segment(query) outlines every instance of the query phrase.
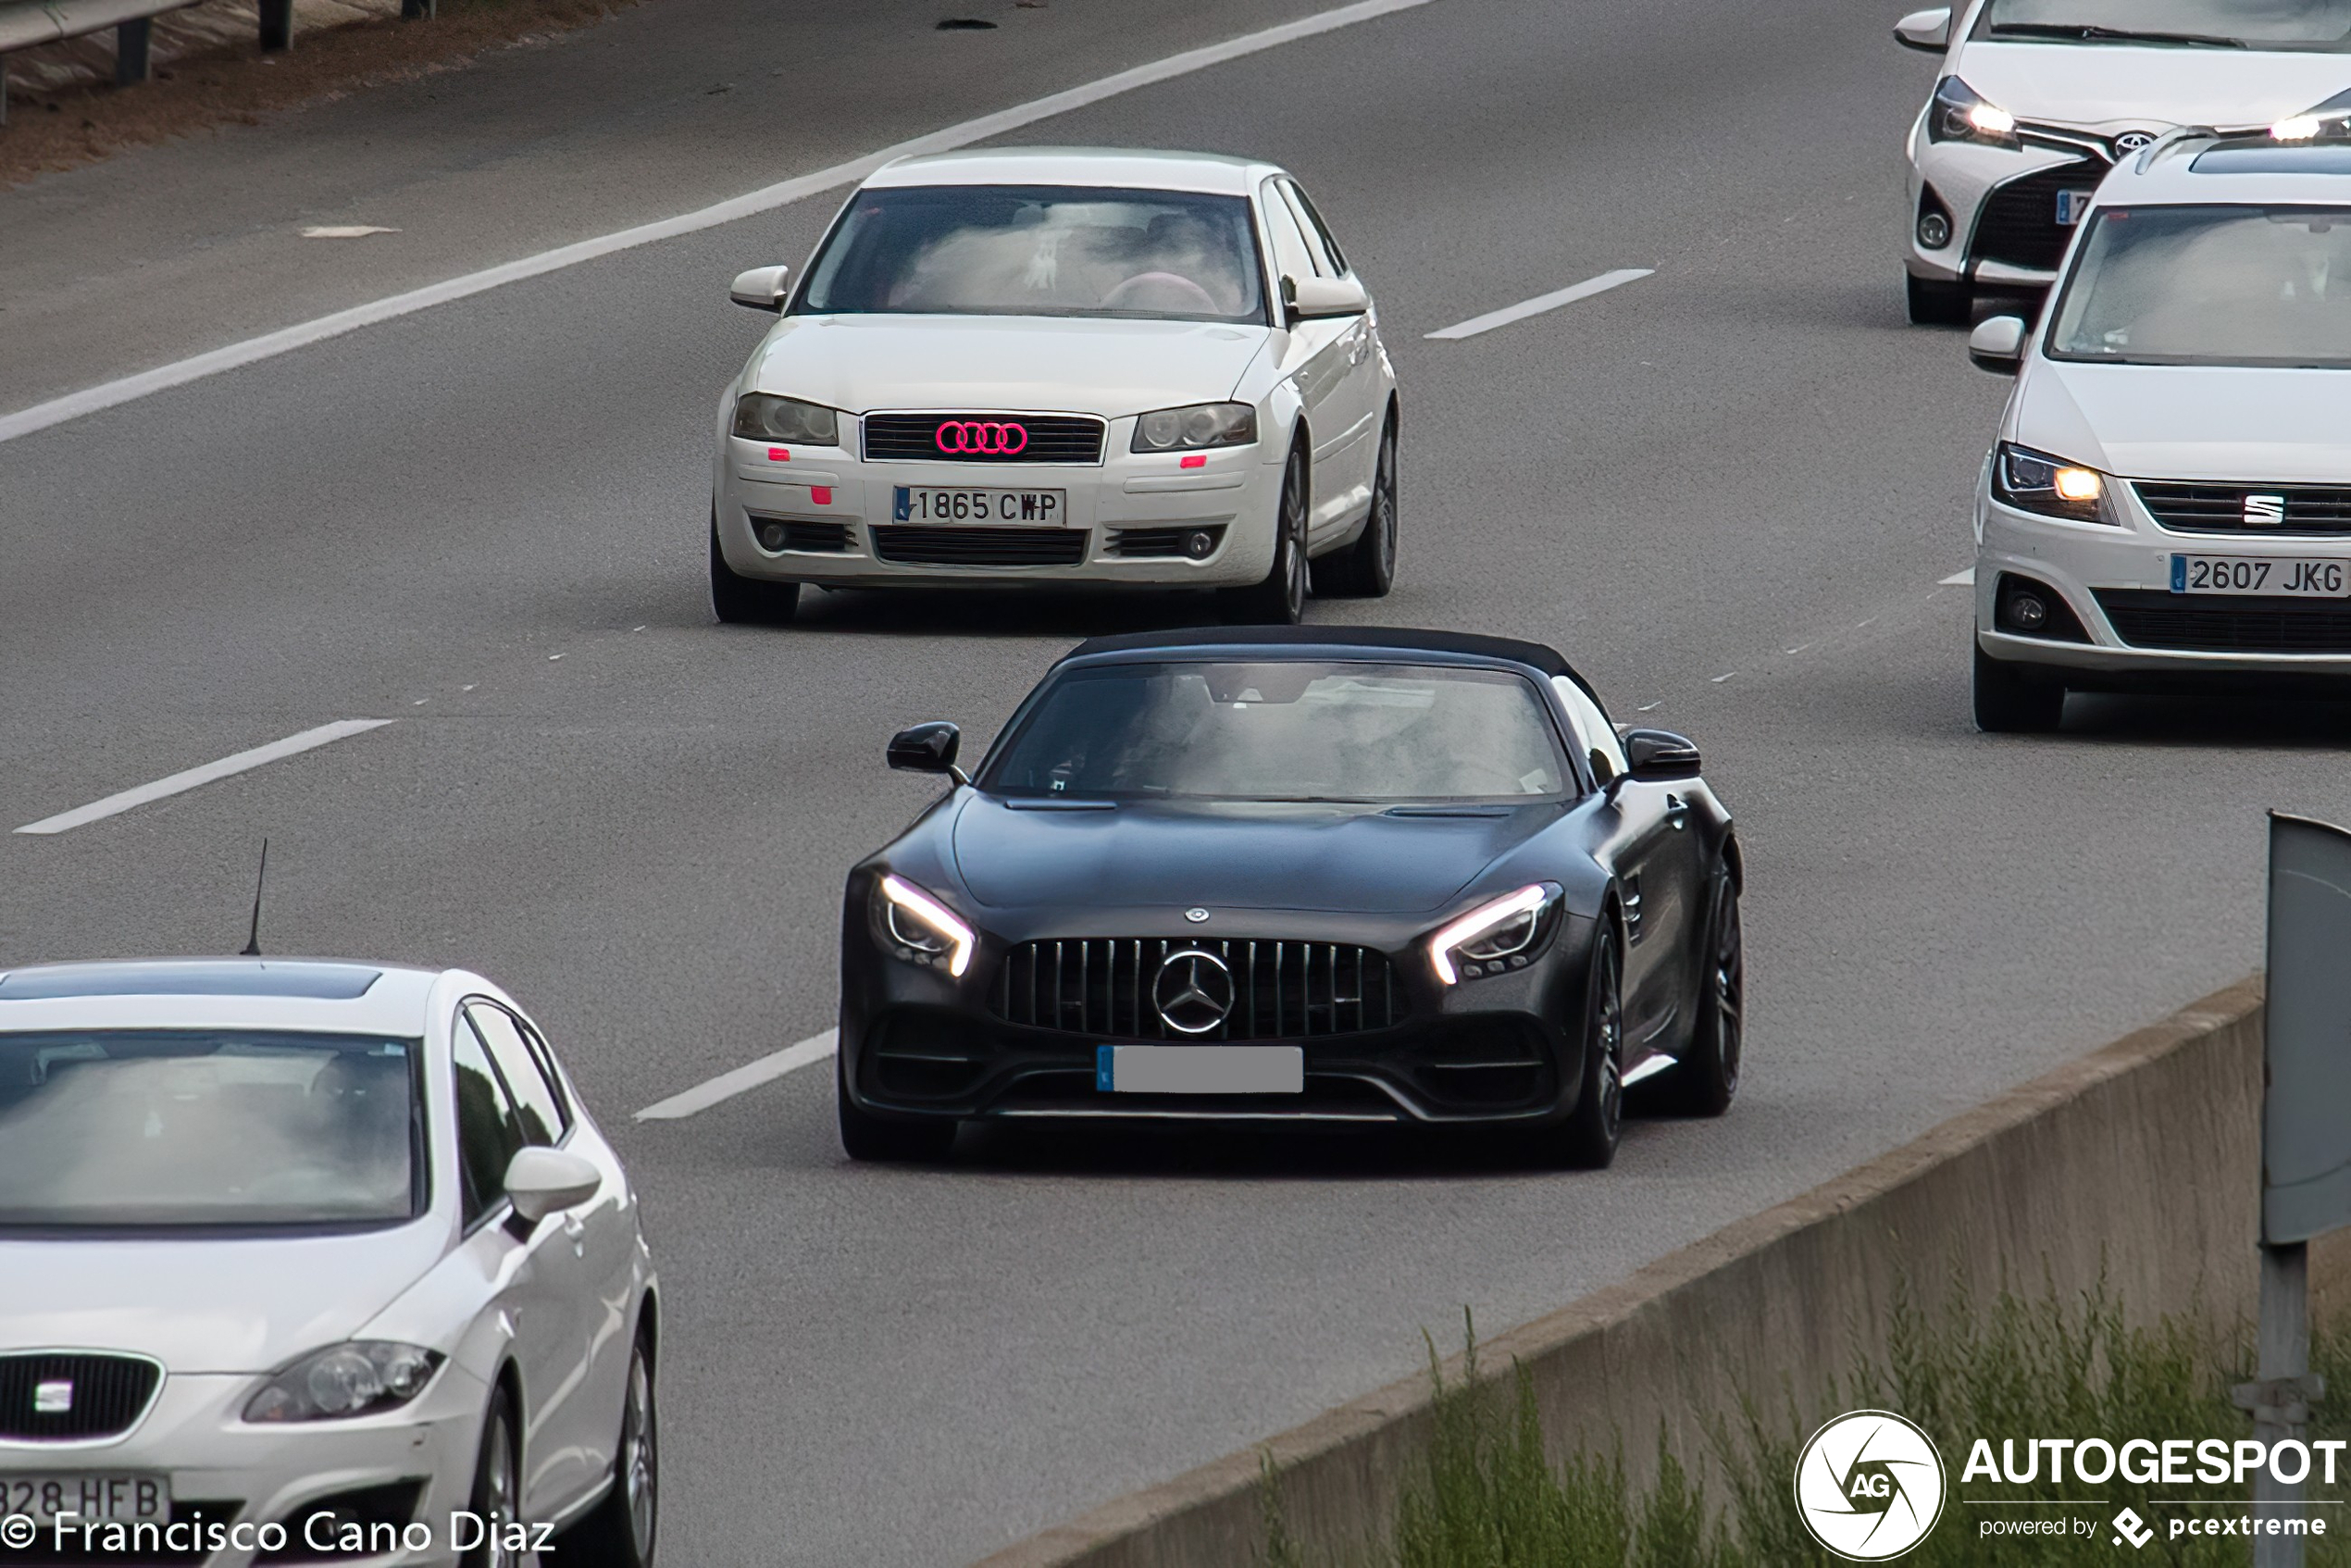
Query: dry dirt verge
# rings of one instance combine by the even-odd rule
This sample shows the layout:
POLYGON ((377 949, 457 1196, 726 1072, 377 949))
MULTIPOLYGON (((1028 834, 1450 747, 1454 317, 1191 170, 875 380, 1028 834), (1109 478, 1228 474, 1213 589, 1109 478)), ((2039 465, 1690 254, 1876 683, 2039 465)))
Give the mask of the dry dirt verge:
MULTIPOLYGON (((1700 1450, 1708 1419, 1735 1416, 1737 1392, 1785 1393, 1807 1419, 1828 1415, 1810 1402, 1861 1353, 1876 1355, 1897 1295, 1931 1303, 1947 1279, 1986 1302, 2004 1287, 2072 1294, 2104 1284, 2133 1318, 2250 1313, 2254 1293, 2261 1031, 2260 983, 2251 978, 1947 1122, 1910 1143, 1782 1205, 1733 1225, 1558 1313, 1487 1341, 1479 1353, 1486 1374, 1524 1367, 1558 1456, 1633 1436, 1633 1459, 1662 1426, 1686 1453, 1700 1450)), ((1261 1477, 1267 1460, 1277 1467, 1284 1517, 1300 1539, 1356 1539, 1369 1522, 1393 1518, 1400 1488, 1426 1449, 1430 1380, 1415 1375, 1334 1411, 1262 1445, 1115 1501, 987 1558, 978 1568, 1238 1568, 1257 1561, 1263 1543, 1261 1477)), ((2313 1247, 2313 1282, 2323 1300, 2351 1280, 2351 1249, 2313 1247)))

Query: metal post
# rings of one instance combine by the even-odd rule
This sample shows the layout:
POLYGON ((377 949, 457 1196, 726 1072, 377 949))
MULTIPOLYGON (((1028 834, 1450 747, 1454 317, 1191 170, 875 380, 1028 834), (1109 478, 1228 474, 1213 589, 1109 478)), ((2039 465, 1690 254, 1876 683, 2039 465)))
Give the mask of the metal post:
MULTIPOLYGON (((2310 1402, 2320 1396, 2319 1380, 2309 1375, 2307 1242, 2260 1246, 2258 1381, 2233 1389, 2234 1401, 2253 1413, 2256 1437, 2267 1446, 2303 1437, 2310 1402)), ((2267 1464, 2254 1477, 2254 1518, 2258 1522, 2299 1516, 2304 1482, 2281 1482, 2267 1464)), ((2261 1534, 2254 1537, 2254 1568, 2304 1568, 2304 1542, 2298 1536, 2261 1534)))
POLYGON ((293 0, 259 0, 259 48, 266 53, 290 49, 292 39, 293 0))
POLYGON ((143 17, 120 22, 117 28, 117 56, 115 79, 118 86, 146 81, 149 76, 150 47, 153 23, 152 18, 143 17))

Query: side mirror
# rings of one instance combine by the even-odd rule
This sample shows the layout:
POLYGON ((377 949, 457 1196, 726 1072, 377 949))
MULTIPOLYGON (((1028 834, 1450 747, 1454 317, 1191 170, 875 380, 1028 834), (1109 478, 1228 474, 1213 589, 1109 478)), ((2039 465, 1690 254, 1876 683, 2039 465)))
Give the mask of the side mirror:
POLYGON ((967 775, 955 765, 960 744, 960 729, 953 722, 933 721, 910 727, 895 734, 889 743, 886 754, 889 766, 896 770, 951 775, 959 785, 970 782, 967 775))
POLYGON ((1626 731, 1622 737, 1631 778, 1646 782, 1662 782, 1697 778, 1701 770, 1701 758, 1697 745, 1684 735, 1661 729, 1636 728, 1626 731))
POLYGON ((1362 283, 1354 280, 1312 278, 1299 280, 1287 276, 1282 279, 1282 291, 1288 322, 1365 314, 1370 308, 1370 295, 1362 283))
POLYGON ((737 305, 779 314, 788 297, 789 267, 778 265, 753 268, 739 274, 729 287, 729 300, 737 305))
POLYGON ((2027 328, 2021 317, 2011 316, 1991 317, 1977 325, 1971 333, 1969 346, 1970 360, 1980 369, 1998 374, 2015 374, 2020 367, 2027 328))
POLYGON ((1895 36, 1897 43, 1908 48, 1941 54, 1948 47, 1952 15, 1952 7, 1943 6, 1917 11, 1905 16, 1895 25, 1895 36))
POLYGON ((602 1185, 602 1172, 587 1159, 566 1151, 542 1147, 529 1147, 516 1151, 505 1174, 505 1189, 517 1217, 534 1226, 548 1215, 583 1204, 595 1196, 602 1185))

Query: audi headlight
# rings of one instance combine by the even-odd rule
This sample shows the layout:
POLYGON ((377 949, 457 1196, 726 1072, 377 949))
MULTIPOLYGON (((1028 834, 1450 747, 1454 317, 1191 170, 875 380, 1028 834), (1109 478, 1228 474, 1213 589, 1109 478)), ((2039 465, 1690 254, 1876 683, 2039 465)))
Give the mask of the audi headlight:
POLYGON ((1150 412, 1139 417, 1129 450, 1140 454, 1204 449, 1210 447, 1250 444, 1256 440, 1255 412, 1250 404, 1237 403, 1214 403, 1150 412))
POLYGON ((1554 884, 1532 884, 1481 905, 1438 930, 1430 940, 1430 961, 1439 983, 1449 986, 1459 981, 1524 965, 1555 927, 1562 890, 1554 884))
POLYGON ((1996 451, 1992 478, 1993 494, 2005 504, 2039 514, 2082 521, 2112 522, 2103 509, 2106 478, 2098 471, 2034 449, 2003 442, 1996 451))
POLYGON ((748 440, 830 447, 839 444, 839 417, 836 410, 827 406, 771 393, 751 392, 738 397, 731 433, 748 440))
POLYGON ((888 939, 909 953, 933 962, 943 955, 951 977, 960 978, 967 970, 976 942, 974 929, 932 895, 912 883, 890 873, 882 877, 877 888, 877 913, 888 939))
POLYGON ((1961 141, 2014 149, 2021 146, 2013 115, 1984 99, 1958 76, 1947 76, 1938 84, 1928 112, 1927 126, 1930 142, 1961 141))
POLYGON ((444 1358, 436 1352, 412 1345, 387 1341, 354 1341, 316 1350, 278 1374, 247 1402, 243 1418, 249 1423, 291 1423, 347 1418, 390 1411, 408 1403, 426 1388, 444 1358))

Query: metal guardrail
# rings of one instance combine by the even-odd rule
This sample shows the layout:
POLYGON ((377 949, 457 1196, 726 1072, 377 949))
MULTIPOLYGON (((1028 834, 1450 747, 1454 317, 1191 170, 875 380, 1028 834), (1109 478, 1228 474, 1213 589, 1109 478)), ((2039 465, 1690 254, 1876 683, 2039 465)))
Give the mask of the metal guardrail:
MULTIPOLYGON (((11 52, 77 37, 112 28, 117 31, 116 81, 121 85, 148 80, 153 18, 196 4, 198 0, 0 0, 0 125, 6 123, 6 56, 11 52)), ((263 52, 280 51, 291 47, 294 0, 259 0, 258 42, 263 52)), ((404 0, 404 15, 431 15, 430 0, 404 0)))

